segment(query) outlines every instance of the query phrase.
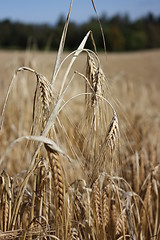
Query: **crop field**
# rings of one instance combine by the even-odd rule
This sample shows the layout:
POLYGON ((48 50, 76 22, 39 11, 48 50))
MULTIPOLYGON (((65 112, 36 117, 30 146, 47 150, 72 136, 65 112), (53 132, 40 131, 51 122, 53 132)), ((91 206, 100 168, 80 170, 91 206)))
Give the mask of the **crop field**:
POLYGON ((65 240, 134 239, 160 239, 160 50, 145 51, 122 53, 96 53, 85 48, 81 53, 77 51, 71 54, 64 51, 60 64, 56 66, 57 53, 32 51, 28 50, 24 51, 0 51, 0 207, 0 239, 61 239, 65 240))

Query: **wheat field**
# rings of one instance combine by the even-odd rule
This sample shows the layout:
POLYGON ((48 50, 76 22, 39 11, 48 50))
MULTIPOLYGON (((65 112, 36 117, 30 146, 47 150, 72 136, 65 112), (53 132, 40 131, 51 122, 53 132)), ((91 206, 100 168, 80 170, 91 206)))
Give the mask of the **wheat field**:
POLYGON ((98 53, 84 48, 82 53, 76 51, 72 53, 65 52, 57 69, 55 64, 57 53, 50 52, 24 51, 0 51, 0 108, 1 112, 0 131, 0 239, 64 239, 68 240, 131 239, 160 239, 160 96, 160 50, 125 53, 98 53), (10 86, 5 108, 3 109, 9 85, 10 86))

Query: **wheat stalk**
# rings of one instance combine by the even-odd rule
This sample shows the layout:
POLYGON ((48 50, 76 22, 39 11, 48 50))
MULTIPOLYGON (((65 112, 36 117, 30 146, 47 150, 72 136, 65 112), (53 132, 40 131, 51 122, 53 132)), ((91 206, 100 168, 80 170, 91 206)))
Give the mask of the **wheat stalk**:
POLYGON ((78 235, 78 230, 75 228, 71 228, 71 238, 69 239, 74 240, 80 240, 79 236, 78 235))
MULTIPOLYGON (((105 79, 105 76, 100 66, 95 66, 97 65, 95 61, 93 56, 88 52, 87 53, 87 63, 86 72, 86 76, 90 84, 91 88, 89 89, 89 93, 91 89, 92 90, 91 105, 92 106, 96 106, 97 102, 97 98, 96 95, 103 95, 103 90, 102 90, 105 79)), ((88 92, 88 85, 86 82, 86 92, 88 92)))
POLYGON ((102 212, 101 199, 101 195, 99 183, 99 180, 97 179, 93 186, 93 191, 92 189, 93 195, 93 200, 95 212, 95 219, 98 225, 102 225, 103 221, 102 223, 103 219, 102 221, 102 212))
POLYGON ((146 189, 143 205, 141 211, 141 216, 140 214, 141 219, 142 231, 144 237, 146 234, 146 225, 148 221, 145 220, 148 218, 149 208, 151 208, 151 195, 152 185, 150 177, 148 180, 147 191, 146 189))
POLYGON ((2 219, 1 218, 2 223, 1 223, 3 231, 5 232, 10 229, 9 228, 11 216, 11 208, 12 194, 11 179, 7 173, 5 172, 7 171, 3 171, 0 175, 0 184, 1 192, 0 196, 1 198, 1 203, 2 219))
POLYGON ((111 154, 112 153, 114 149, 115 149, 118 144, 119 138, 119 129, 118 118, 116 113, 115 111, 111 122, 108 129, 105 139, 105 141, 107 145, 110 149, 111 154))
POLYGON ((45 116, 42 117, 48 116, 47 115, 50 111, 50 105, 53 101, 53 95, 50 82, 46 79, 43 75, 37 74, 37 82, 38 80, 41 95, 42 111, 42 112, 45 116))
POLYGON ((125 236, 127 232, 127 223, 126 210, 124 209, 119 216, 117 220, 116 227, 116 238, 117 238, 121 236, 125 236))
POLYGON ((102 202, 103 218, 103 223, 104 227, 108 227, 110 218, 109 206, 110 204, 108 193, 107 188, 106 186, 103 191, 102 198, 102 202))
POLYGON ((64 209, 64 204, 65 200, 64 199, 65 189, 65 185, 64 176, 61 163, 60 160, 59 154, 56 152, 50 152, 47 147, 48 153, 49 161, 51 169, 53 182, 54 196, 56 211, 56 215, 58 219, 63 219, 64 209))

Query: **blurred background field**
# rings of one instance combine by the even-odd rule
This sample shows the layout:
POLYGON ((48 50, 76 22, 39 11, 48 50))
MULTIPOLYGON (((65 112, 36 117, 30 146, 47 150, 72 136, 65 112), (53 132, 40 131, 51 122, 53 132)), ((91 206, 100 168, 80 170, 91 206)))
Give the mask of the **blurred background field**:
MULTIPOLYGON (((160 74, 160 70, 159 66, 160 62, 160 50, 156 49, 151 51, 142 51, 131 53, 110 53, 106 55, 102 53, 99 54, 100 61, 107 80, 105 84, 109 87, 112 97, 115 101, 116 109, 119 115, 120 127, 120 131, 122 132, 123 140, 127 145, 131 145, 130 154, 134 154, 135 151, 139 151, 143 147, 143 141, 147 144, 147 148, 153 144, 158 144, 159 140, 159 131, 160 117, 159 113, 160 105, 159 97, 160 87, 160 83, 159 78, 160 74), (151 134, 155 134, 156 138, 151 134), (144 136, 143 130, 146 135, 144 136)), ((1 143, 0 150, 1 154, 10 141, 19 136, 29 134, 32 117, 33 98, 36 84, 35 77, 28 73, 20 73, 13 87, 12 94, 8 101, 4 125, 0 135, 1 143)), ((1 74, 0 103, 1 109, 11 79, 16 69, 22 66, 27 66, 32 68, 44 75, 50 80, 52 76, 53 68, 57 54, 53 52, 21 51, 4 51, 0 51, 0 70, 1 74)), ((72 72, 76 71, 85 73, 86 69, 86 55, 82 54, 77 60, 73 67, 72 72)), ((77 79, 69 91, 70 92, 84 91, 84 83, 77 75, 77 79)), ((21 161, 22 156, 17 153, 13 160, 11 160, 13 166, 15 160, 20 163, 15 166, 15 173, 19 171, 24 167, 21 161)), ((77 119, 80 119, 81 102, 79 102, 79 107, 75 106, 74 113, 74 117, 77 113, 77 119)), ((61 82, 66 70, 65 64, 59 75, 59 82, 61 82)), ((4 167, 10 168, 10 164, 8 162, 4 167)), ((67 52, 63 54, 67 57, 67 52)), ((160 161, 157 158, 157 163, 160 161)), ((12 169, 6 169, 12 171, 12 169)))

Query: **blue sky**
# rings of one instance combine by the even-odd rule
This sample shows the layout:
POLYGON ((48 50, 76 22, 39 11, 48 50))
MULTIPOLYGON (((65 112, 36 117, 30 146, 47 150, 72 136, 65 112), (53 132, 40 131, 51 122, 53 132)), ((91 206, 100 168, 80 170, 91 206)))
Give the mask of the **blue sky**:
MULTIPOLYGON (((62 15, 66 16, 67 15, 70 3, 70 0, 0 0, 0 20, 8 18, 14 21, 21 21, 29 23, 44 23, 55 24, 59 17, 62 15)), ((123 14, 128 13, 131 19, 135 19, 141 16, 143 16, 150 12, 154 13, 156 15, 160 15, 160 0, 94 0, 97 10, 98 14, 106 13, 109 17, 114 15, 118 13, 123 14)), ((90 0, 74 0, 71 16, 71 20, 73 20, 78 23, 86 22, 91 16, 95 16, 95 14, 90 0)))

